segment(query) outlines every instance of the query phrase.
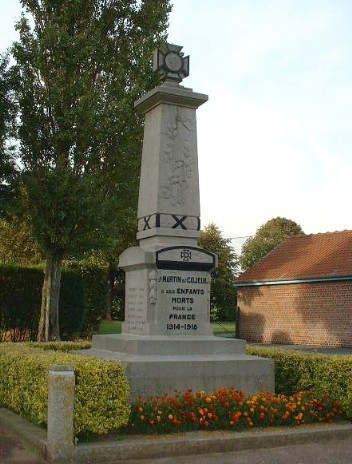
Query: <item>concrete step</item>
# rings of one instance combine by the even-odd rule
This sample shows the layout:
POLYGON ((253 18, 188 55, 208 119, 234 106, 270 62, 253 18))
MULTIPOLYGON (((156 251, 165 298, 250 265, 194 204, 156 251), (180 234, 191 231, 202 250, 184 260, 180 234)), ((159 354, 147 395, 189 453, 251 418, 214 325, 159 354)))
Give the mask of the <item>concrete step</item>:
POLYGON ((109 335, 94 335, 92 346, 95 349, 129 354, 130 355, 176 356, 201 355, 223 355, 245 354, 245 350, 246 344, 245 340, 212 336, 144 336, 128 334, 113 334, 109 335))

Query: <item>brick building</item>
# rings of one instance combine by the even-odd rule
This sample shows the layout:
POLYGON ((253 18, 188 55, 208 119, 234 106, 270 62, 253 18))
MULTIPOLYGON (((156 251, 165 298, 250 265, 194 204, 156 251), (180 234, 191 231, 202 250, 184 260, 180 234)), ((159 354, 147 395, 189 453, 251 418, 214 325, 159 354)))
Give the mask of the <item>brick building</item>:
POLYGON ((237 281, 238 336, 250 342, 314 345, 348 347, 352 346, 352 230, 339 232, 297 236, 289 238, 246 271, 240 275, 237 281))

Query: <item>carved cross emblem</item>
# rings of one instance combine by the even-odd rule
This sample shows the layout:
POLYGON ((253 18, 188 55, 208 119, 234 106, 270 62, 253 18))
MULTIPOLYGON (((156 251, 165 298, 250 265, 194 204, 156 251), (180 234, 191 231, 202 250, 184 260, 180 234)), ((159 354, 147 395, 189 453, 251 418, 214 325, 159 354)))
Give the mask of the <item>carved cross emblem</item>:
POLYGON ((192 254, 190 250, 186 249, 185 249, 181 251, 180 256, 183 261, 186 262, 190 261, 192 258, 192 254))
POLYGON ((153 54, 153 70, 158 71, 164 81, 168 79, 180 82, 189 75, 189 56, 185 57, 181 50, 183 47, 178 45, 170 44, 166 44, 160 48, 155 50, 153 54))

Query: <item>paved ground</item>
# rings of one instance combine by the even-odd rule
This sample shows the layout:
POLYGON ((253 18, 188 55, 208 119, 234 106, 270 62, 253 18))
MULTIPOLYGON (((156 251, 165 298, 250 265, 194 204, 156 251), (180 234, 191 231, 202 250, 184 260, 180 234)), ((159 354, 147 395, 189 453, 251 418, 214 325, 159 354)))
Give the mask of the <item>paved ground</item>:
MULTIPOLYGON (((190 463, 195 464, 244 464, 352 464, 352 441, 350 437, 346 439, 336 440, 314 443, 299 444, 290 446, 273 447, 268 449, 260 449, 218 453, 200 454, 175 457, 167 457, 158 459, 124 460, 116 461, 120 464, 186 464, 190 463)), ((30 450, 8 435, 1 434, 0 439, 0 464, 45 464, 45 461, 41 459, 30 450)), ((167 454, 167 448, 164 453, 167 454)), ((109 462, 113 464, 113 460, 109 462)))
MULTIPOLYGON (((261 438, 267 431, 253 433, 250 439, 254 445, 251 449, 232 451, 221 451, 215 441, 221 442, 227 436, 216 432, 204 434, 199 437, 195 436, 194 442, 196 446, 204 443, 203 453, 197 452, 183 456, 176 456, 172 453, 175 449, 175 443, 171 443, 167 438, 136 439, 126 440, 126 447, 136 451, 139 459, 114 459, 113 454, 107 459, 99 460, 99 463, 120 464, 251 464, 352 464, 352 426, 347 423, 348 431, 339 435, 333 426, 326 425, 324 435, 314 436, 311 429, 307 427, 305 436, 301 436, 302 443, 297 443, 298 437, 294 435, 299 428, 295 428, 294 434, 282 440, 281 432, 273 430, 270 436, 266 435, 265 443, 261 438), (143 450, 148 450, 148 444, 153 441, 153 448, 160 455, 165 457, 143 459, 143 450), (279 441, 281 446, 276 446, 275 440, 279 441), (263 448, 263 442, 270 447, 263 448), (214 448, 218 452, 211 452, 214 448), (311 436, 307 440, 307 434, 311 436), (259 446, 255 447, 256 442, 259 446)), ((2 429, 0 433, 0 464, 46 464, 29 446, 23 446, 19 439, 2 429)), ((79 460, 79 462, 94 463, 94 452, 88 453, 84 461, 79 460), (88 457, 92 455, 92 460, 88 457)), ((181 438, 176 446, 182 447, 186 444, 187 440, 181 438)), ((243 447, 248 446, 248 442, 243 441, 243 447)), ((227 444, 225 439, 224 450, 227 444)))
POLYGON ((25 446, 20 442, 18 438, 4 431, 0 431, 0 464, 43 464, 46 462, 39 457, 37 453, 32 451, 29 446, 25 446))
POLYGON ((323 443, 313 443, 264 449, 250 450, 221 453, 213 453, 205 455, 195 455, 176 457, 171 457, 154 460, 139 460, 119 461, 120 464, 186 464, 190 463, 195 464, 352 464, 352 439, 346 439, 340 440, 327 441, 323 443))

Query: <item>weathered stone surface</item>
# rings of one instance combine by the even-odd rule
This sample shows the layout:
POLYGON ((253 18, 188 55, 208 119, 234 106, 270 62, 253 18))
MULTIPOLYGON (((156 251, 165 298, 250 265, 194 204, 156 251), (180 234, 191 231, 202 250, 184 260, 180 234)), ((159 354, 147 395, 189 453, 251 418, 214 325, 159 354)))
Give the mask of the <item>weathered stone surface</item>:
POLYGON ((261 390, 274 390, 274 370, 273 361, 245 355, 245 341, 233 339, 226 340, 213 336, 210 321, 210 293, 211 271, 217 264, 216 256, 201 249, 198 245, 200 230, 200 205, 196 121, 196 109, 209 98, 179 85, 180 80, 189 72, 180 52, 182 47, 170 46, 154 54, 154 67, 164 75, 165 82, 148 93, 135 103, 135 107, 145 114, 145 124, 138 208, 138 222, 137 237, 140 246, 127 249, 120 256, 119 265, 126 273, 125 314, 121 335, 94 337, 91 353, 105 358, 118 360, 125 364, 127 377, 131 384, 131 397, 172 394, 175 388, 184 391, 188 389, 213 391, 220 387, 232 387, 251 393, 256 393, 261 390))
POLYGON ((174 245, 178 239, 183 238, 184 244, 197 245, 200 227, 200 208, 196 121, 196 108, 207 100, 207 95, 196 94, 192 90, 166 83, 161 86, 155 88, 136 103, 136 108, 145 113, 145 124, 138 208, 138 230, 137 237, 140 241, 141 247, 156 249, 160 247, 167 246, 163 237, 171 237, 174 245))
POLYGON ((131 399, 141 396, 163 395, 167 393, 172 395, 175 389, 185 391, 190 388, 194 391, 203 391, 212 392, 221 387, 233 387, 253 395, 261 390, 274 391, 274 368, 272 360, 245 355, 245 341, 241 340, 211 336, 198 337, 180 336, 138 336, 122 334, 118 335, 94 335, 94 348, 90 353, 104 358, 120 360, 126 367, 126 373, 131 385, 131 399))
POLYGON ((52 365, 49 369, 48 417, 47 436, 48 450, 52 460, 57 464, 73 462, 72 460, 74 453, 74 441, 73 443, 74 431, 73 427, 74 421, 74 390, 75 380, 73 367, 61 365, 52 365))

